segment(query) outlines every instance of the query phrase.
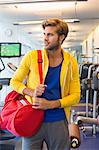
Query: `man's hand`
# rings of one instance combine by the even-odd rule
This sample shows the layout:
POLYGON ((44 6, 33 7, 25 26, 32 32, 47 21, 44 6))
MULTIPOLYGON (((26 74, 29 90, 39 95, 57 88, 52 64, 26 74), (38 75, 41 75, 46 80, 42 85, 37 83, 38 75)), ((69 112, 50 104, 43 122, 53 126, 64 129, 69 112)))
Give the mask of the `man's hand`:
POLYGON ((40 84, 38 85, 37 85, 34 91, 33 96, 34 97, 40 96, 44 93, 45 89, 46 86, 47 88, 47 85, 40 84))
POLYGON ((33 102, 33 108, 40 109, 41 109, 45 110, 50 108, 50 101, 47 100, 43 98, 35 98, 33 102))
POLYGON ((32 107, 36 109, 43 109, 43 110, 57 108, 61 106, 61 105, 59 100, 52 100, 54 101, 50 100, 50 101, 43 98, 35 98, 33 104, 33 106, 32 107))
POLYGON ((27 88, 23 89, 23 94, 33 97, 41 96, 44 92, 46 87, 48 86, 46 85, 41 84, 37 85, 35 89, 27 88))

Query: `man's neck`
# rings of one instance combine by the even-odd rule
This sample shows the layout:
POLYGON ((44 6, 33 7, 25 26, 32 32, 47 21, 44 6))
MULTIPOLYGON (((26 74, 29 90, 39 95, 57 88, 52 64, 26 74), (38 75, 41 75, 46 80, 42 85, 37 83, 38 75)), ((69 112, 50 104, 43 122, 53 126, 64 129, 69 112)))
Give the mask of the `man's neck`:
POLYGON ((60 49, 59 49, 55 51, 48 51, 48 55, 49 63, 50 66, 55 67, 57 66, 62 62, 63 58, 62 50, 60 49))
POLYGON ((50 51, 49 49, 47 52, 49 58, 53 58, 53 59, 57 57, 61 57, 62 55, 62 51, 60 47, 59 49, 50 51))

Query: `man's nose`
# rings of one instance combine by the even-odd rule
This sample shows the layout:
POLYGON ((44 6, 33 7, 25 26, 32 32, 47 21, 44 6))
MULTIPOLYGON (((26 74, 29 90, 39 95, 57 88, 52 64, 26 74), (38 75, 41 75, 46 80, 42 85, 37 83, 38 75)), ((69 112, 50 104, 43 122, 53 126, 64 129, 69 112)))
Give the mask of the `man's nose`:
POLYGON ((46 35, 44 35, 44 40, 47 41, 48 40, 48 36, 46 35))

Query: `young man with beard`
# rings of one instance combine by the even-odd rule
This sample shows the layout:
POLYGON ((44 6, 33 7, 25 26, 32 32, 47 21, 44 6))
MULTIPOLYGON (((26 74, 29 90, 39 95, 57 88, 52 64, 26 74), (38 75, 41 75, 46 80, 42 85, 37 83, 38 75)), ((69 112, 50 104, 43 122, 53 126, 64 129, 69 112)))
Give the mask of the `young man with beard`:
POLYGON ((78 103, 80 98, 80 85, 79 78, 77 61, 75 59, 71 54, 61 48, 61 46, 63 42, 67 36, 68 32, 68 27, 67 23, 60 19, 55 18, 51 18, 43 22, 42 26, 44 30, 44 41, 45 47, 43 51, 42 49, 43 65, 43 84, 39 84, 39 80, 37 58, 37 51, 33 50, 27 53, 22 60, 20 65, 14 76, 12 77, 11 81, 11 85, 13 89, 22 94, 26 95, 27 100, 33 104, 33 108, 38 109, 43 109, 45 112, 44 121, 36 135, 27 138, 25 137, 22 138, 22 150, 41 150, 42 145, 43 141, 45 141, 49 150, 69 150, 69 140, 68 123, 70 116, 70 107, 78 103), (23 81, 26 76, 27 74, 27 84, 25 85, 24 86, 23 81), (35 100, 33 100, 34 93, 36 96, 35 100))

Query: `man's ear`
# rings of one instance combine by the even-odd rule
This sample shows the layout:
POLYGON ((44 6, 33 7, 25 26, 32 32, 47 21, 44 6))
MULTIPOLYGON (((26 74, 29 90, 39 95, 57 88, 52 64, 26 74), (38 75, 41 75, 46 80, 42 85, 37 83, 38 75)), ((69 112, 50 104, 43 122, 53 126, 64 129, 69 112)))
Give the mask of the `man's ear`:
POLYGON ((59 39, 60 37, 60 43, 62 44, 64 38, 65 38, 64 34, 63 34, 61 35, 60 35, 59 39))

